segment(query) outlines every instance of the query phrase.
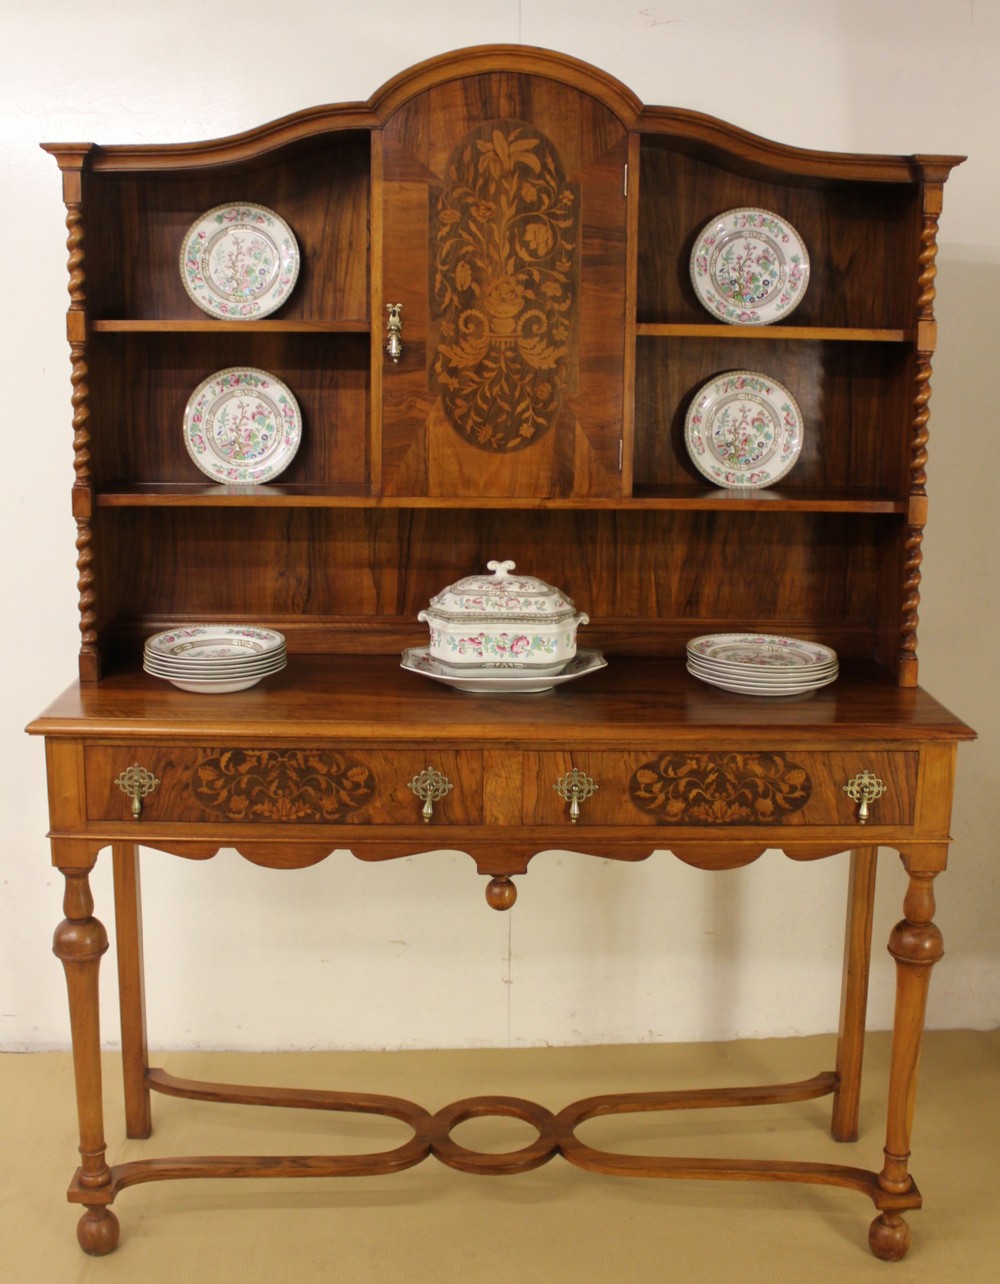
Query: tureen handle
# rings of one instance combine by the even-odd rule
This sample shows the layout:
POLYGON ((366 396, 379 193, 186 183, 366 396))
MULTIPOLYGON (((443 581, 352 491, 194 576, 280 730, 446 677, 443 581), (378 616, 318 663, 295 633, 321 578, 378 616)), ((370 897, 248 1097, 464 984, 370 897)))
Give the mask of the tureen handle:
POLYGON ((500 561, 492 560, 487 563, 487 569, 494 572, 498 580, 506 579, 508 572, 515 569, 515 561, 500 561))

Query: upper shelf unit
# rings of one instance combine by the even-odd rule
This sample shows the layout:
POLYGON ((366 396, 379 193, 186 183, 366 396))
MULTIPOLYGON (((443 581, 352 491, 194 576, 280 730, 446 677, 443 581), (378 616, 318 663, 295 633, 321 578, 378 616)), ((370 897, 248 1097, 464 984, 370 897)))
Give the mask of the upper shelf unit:
POLYGON ((945 179, 960 157, 839 155, 782 146, 698 113, 644 105, 612 76, 565 56, 519 46, 490 46, 450 54, 404 71, 366 102, 315 108, 227 139, 152 146, 48 145, 62 169, 67 213, 82 653, 81 673, 92 678, 155 623, 222 612, 288 628, 292 648, 344 650, 364 639, 390 649, 413 638, 413 617, 431 592, 499 555, 518 557, 534 573, 566 586, 618 649, 678 655, 691 630, 732 626, 835 635, 846 656, 874 658, 902 682, 914 682, 920 551, 924 519, 937 222, 945 179), (185 234, 209 209, 243 201, 273 209, 295 233, 302 261, 294 290, 263 320, 208 317, 188 295, 179 270, 185 234), (190 394, 219 370, 260 369, 288 385, 302 412, 301 444, 282 472, 265 486, 209 483, 188 453, 182 426, 190 394), (794 310, 769 325, 726 324, 702 305, 691 280, 691 252, 707 224, 731 208, 768 210, 793 225, 810 253, 809 285, 794 310), (791 391, 805 425, 795 465, 770 488, 714 488, 692 462, 685 421, 700 390, 728 371, 758 372, 791 391), (402 304, 401 352, 386 355, 387 308, 402 304), (215 566, 252 566, 252 573, 213 579, 215 566))

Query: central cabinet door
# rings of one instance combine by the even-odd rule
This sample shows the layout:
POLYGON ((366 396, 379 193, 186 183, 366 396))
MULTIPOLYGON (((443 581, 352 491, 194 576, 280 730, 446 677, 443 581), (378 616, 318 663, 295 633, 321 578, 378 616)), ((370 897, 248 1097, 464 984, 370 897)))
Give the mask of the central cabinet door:
POLYGON ((471 497, 618 496, 625 362, 627 132, 617 116, 593 97, 565 84, 530 74, 492 73, 449 80, 413 96, 389 117, 382 133, 382 300, 377 302, 384 327, 389 304, 401 304, 402 355, 396 364, 386 355, 383 368, 382 473, 384 494, 471 497))

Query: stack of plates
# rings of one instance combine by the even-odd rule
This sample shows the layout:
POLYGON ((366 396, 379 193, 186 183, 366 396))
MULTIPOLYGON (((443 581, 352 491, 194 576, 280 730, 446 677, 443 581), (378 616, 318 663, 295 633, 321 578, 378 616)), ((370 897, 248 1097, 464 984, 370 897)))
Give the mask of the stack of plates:
POLYGON ((817 643, 784 636, 746 633, 702 635, 687 644, 687 668, 694 676, 711 685, 742 694, 774 697, 809 693, 831 683, 838 677, 838 660, 834 650, 817 643))
POLYGON ((280 671, 286 664, 285 638, 281 633, 261 627, 219 624, 182 626, 159 633, 145 641, 143 667, 147 673, 165 679, 182 690, 209 693, 224 693, 242 690, 254 685, 267 675, 280 671))

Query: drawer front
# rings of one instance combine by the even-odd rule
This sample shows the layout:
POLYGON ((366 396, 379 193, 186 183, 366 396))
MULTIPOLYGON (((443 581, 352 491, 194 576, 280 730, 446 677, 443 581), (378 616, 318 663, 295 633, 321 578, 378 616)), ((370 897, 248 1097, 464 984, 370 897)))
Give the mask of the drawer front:
POLYGON ((141 800, 141 819, 175 822, 303 823, 399 825, 421 824, 423 803, 408 784, 429 767, 443 774, 453 787, 433 803, 433 823, 474 824, 482 823, 482 762, 480 753, 417 747, 403 750, 348 746, 341 748, 241 748, 90 745, 85 750, 87 813, 90 820, 132 820, 134 803, 125 790, 132 767, 150 774, 156 782, 141 800))
POLYGON ((575 768, 597 786, 588 798, 578 800, 579 824, 681 827, 856 825, 859 805, 842 788, 866 769, 885 785, 885 793, 869 805, 871 825, 913 824, 919 754, 915 751, 883 752, 716 752, 700 751, 576 752, 525 752, 522 820, 526 824, 568 824, 572 800, 563 798, 554 786, 575 768))

